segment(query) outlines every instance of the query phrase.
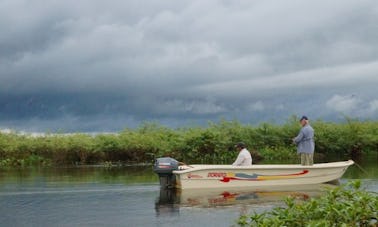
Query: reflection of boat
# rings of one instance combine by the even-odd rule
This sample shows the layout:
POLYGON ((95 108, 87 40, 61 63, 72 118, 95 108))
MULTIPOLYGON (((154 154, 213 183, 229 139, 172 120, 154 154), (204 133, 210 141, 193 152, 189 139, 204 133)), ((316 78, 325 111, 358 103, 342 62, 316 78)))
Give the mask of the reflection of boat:
POLYGON ((179 198, 180 199, 177 195, 176 189, 161 189, 160 192, 159 196, 155 203, 155 207, 156 213, 159 217, 159 215, 168 214, 175 214, 179 212, 179 208, 178 205, 180 202, 179 198))
POLYGON ((313 184, 309 185, 303 185, 279 187, 263 190, 254 188, 232 189, 227 190, 217 189, 190 189, 184 190, 166 189, 162 188, 160 192, 159 203, 160 209, 164 205, 177 208, 175 210, 177 213, 178 207, 208 207, 243 204, 260 204, 274 202, 279 202, 289 196, 294 197, 297 199, 305 200, 311 197, 317 197, 323 192, 325 188, 332 187, 334 185, 324 184, 313 184), (166 196, 166 194, 170 195, 168 201, 166 196))
POLYGON ((158 158, 154 167, 155 172, 159 175, 161 187, 173 187, 185 189, 225 188, 242 188, 244 187, 267 188, 279 186, 319 184, 337 180, 344 174, 348 167, 354 163, 352 160, 340 162, 323 163, 310 166, 305 166, 294 164, 279 165, 281 164, 267 165, 237 166, 225 165, 189 165, 179 166, 177 161, 171 158, 158 158))

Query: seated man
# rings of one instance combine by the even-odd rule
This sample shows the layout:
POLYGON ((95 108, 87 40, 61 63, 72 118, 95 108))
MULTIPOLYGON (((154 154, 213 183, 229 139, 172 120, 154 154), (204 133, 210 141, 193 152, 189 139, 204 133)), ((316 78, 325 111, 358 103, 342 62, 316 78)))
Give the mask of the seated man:
POLYGON ((238 157, 232 165, 235 166, 247 166, 252 165, 252 157, 250 153, 246 148, 246 145, 242 142, 240 142, 235 145, 236 150, 239 151, 238 157))

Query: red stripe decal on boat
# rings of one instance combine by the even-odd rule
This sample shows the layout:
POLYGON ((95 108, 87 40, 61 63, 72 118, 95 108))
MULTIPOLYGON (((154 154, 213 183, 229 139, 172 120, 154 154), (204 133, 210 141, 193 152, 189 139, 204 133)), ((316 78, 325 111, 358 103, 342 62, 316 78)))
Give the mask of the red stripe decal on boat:
POLYGON ((236 173, 235 176, 225 176, 219 181, 225 182, 229 182, 233 180, 252 181, 261 181, 268 180, 287 179, 294 178, 297 176, 299 176, 307 174, 310 171, 308 170, 304 170, 301 172, 292 174, 276 175, 265 175, 257 174, 249 175, 242 173, 236 173))

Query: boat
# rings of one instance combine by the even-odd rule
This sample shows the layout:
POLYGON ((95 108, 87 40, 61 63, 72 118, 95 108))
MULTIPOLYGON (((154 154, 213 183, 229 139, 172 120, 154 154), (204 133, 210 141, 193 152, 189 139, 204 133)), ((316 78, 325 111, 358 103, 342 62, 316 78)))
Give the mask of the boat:
POLYGON ((274 187, 319 184, 336 181, 340 179, 350 165, 355 164, 352 160, 336 162, 314 164, 310 166, 305 166, 297 164, 257 164, 249 166, 215 165, 185 165, 170 157, 157 158, 154 167, 154 171, 159 175, 160 185, 163 188, 194 189, 231 188, 244 188, 253 187, 257 189, 268 189, 274 187))

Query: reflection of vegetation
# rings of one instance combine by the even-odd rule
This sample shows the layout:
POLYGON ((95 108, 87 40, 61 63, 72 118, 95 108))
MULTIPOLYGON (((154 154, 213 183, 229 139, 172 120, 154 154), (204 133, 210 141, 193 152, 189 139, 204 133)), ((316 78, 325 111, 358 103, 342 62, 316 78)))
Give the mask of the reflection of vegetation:
MULTIPOLYGON (((299 129, 298 119, 294 117, 282 125, 275 125, 264 123, 258 126, 242 125, 236 121, 222 121, 216 124, 211 122, 207 127, 199 127, 172 129, 155 124, 147 123, 136 129, 126 129, 116 134, 100 134, 95 136, 84 134, 72 134, 66 135, 52 134, 36 137, 14 133, 6 134, 0 132, 0 166, 57 166, 77 164, 103 164, 108 167, 128 163, 152 163, 155 157, 170 156, 182 161, 190 163, 231 163, 236 155, 233 145, 238 141, 246 142, 256 161, 262 156, 267 163, 279 160, 292 160, 296 157, 295 146, 292 145, 291 138, 297 134, 299 129)), ((316 153, 320 156, 336 155, 341 159, 346 159, 346 156, 358 156, 365 153, 376 153, 378 149, 378 122, 368 121, 363 122, 347 119, 346 123, 328 123, 321 121, 311 122, 316 132, 316 153)))
POLYGON ((278 207, 260 214, 256 213, 250 216, 244 215, 239 218, 238 223, 241 226, 314 226, 375 226, 378 224, 377 220, 378 214, 378 197, 376 193, 370 193, 360 189, 360 182, 356 181, 344 186, 338 187, 330 190, 323 196, 319 198, 314 198, 304 202, 297 202, 292 198, 285 199, 286 207, 278 207))
POLYGON ((378 177, 378 164, 377 166, 378 159, 378 155, 376 154, 369 154, 364 156, 364 158, 357 160, 354 165, 349 167, 347 171, 343 177, 345 178, 354 179, 359 179, 363 178, 370 179, 377 179, 378 177))
POLYGON ((151 166, 129 166, 127 167, 99 168, 100 167, 82 167, 60 168, 41 168, 35 169, 31 168, 13 169, 9 169, 3 170, 0 174, 0 182, 6 182, 6 183, 23 181, 24 182, 30 182, 31 184, 45 182, 49 182, 49 184, 56 184, 63 185, 65 184, 73 186, 77 184, 79 185, 87 183, 104 183, 108 184, 115 183, 117 184, 122 183, 128 184, 141 183, 150 183, 152 182, 157 183, 158 179, 157 175, 153 173, 151 166))

